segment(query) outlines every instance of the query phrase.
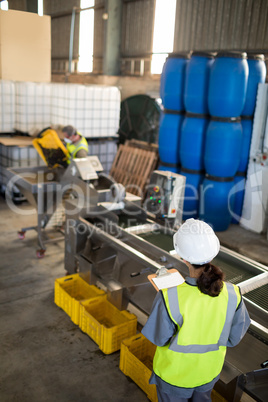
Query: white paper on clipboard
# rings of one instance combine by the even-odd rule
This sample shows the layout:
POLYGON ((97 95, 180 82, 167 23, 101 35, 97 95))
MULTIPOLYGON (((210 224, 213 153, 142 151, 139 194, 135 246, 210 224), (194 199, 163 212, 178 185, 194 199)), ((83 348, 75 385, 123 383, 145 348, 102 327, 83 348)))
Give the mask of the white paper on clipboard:
POLYGON ((176 270, 175 269, 171 271, 170 273, 171 269, 167 274, 155 276, 157 275, 149 275, 148 278, 156 289, 159 290, 163 289, 177 286, 181 284, 185 281, 181 274, 176 270))

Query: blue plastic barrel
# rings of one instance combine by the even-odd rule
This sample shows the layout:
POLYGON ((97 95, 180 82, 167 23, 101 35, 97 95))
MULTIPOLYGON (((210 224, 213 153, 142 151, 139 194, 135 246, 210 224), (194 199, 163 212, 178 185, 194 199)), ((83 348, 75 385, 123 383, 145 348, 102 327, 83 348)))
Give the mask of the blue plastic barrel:
POLYGON ((171 164, 167 164, 161 163, 161 162, 160 160, 160 164, 157 169, 157 170, 164 171, 169 171, 175 173, 179 173, 180 171, 180 170, 179 166, 172 166, 171 164))
POLYGON ((180 160, 182 167, 189 169, 198 170, 204 170, 204 156, 205 138, 207 126, 209 121, 206 115, 196 115, 187 113, 182 124, 181 129, 180 152, 180 160))
POLYGON ((208 114, 208 92, 209 76, 210 70, 214 60, 214 56, 213 53, 205 52, 193 52, 191 57, 186 67, 185 81, 184 96, 184 104, 186 112, 201 114, 208 114))
POLYGON ((181 53, 171 53, 167 58, 164 64, 161 76, 160 83, 160 96, 162 100, 162 103, 165 109, 173 110, 178 111, 184 111, 183 95, 184 91, 185 73, 186 65, 188 61, 189 56, 185 54, 181 53))
POLYGON ((248 82, 245 102, 243 110, 241 115, 248 116, 252 116, 254 113, 256 101, 258 85, 260 83, 264 83, 266 76, 266 67, 264 59, 264 55, 247 55, 247 59, 249 70, 248 82))
POLYGON ((206 176, 201 186, 200 191, 200 201, 199 216, 200 220, 203 220, 212 226, 215 231, 222 231, 226 230, 231 222, 232 218, 231 212, 234 206, 234 197, 229 195, 231 192, 234 185, 234 178, 223 178, 221 179, 209 176, 206 176))
POLYGON ((232 218, 231 223, 237 224, 241 221, 240 220, 242 213, 243 204, 245 191, 245 182, 246 184, 245 176, 241 174, 234 176, 234 184, 235 184, 232 190, 234 199, 234 201, 232 213, 232 218))
POLYGON ((214 62, 211 67, 210 71, 208 95, 208 106, 210 115, 221 117, 239 117, 241 114, 245 103, 249 70, 248 64, 246 58, 246 53, 232 52, 219 52, 216 57, 214 62))
POLYGON ((238 169, 240 159, 242 144, 242 127, 240 119, 229 119, 211 118, 207 128, 204 159, 205 170, 209 175, 221 177, 234 177, 238 169))
POLYGON ((242 130, 242 142, 240 163, 238 168, 238 172, 246 172, 248 166, 250 149, 251 140, 252 134, 253 122, 251 118, 243 118, 242 116, 241 120, 242 130))
POLYGON ((199 214, 200 191, 199 193, 200 185, 204 178, 204 173, 199 171, 189 170, 190 169, 181 168, 180 174, 186 177, 185 190, 184 198, 183 213, 183 220, 190 218, 198 218, 199 214))
POLYGON ((162 113, 160 118, 159 127, 159 137, 158 141, 159 149, 159 156, 161 161, 165 163, 174 164, 179 164, 180 162, 179 151, 180 139, 181 125, 184 117, 182 114, 178 114, 162 113))

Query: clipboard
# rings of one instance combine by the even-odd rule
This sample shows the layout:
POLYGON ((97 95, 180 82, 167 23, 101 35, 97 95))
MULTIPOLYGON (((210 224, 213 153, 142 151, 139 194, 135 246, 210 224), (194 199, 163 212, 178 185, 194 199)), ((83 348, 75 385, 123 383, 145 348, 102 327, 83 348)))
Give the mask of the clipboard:
POLYGON ((167 270, 167 273, 161 275, 153 274, 147 276, 148 279, 157 291, 163 289, 177 286, 181 284, 185 281, 182 275, 175 269, 171 269, 167 270))

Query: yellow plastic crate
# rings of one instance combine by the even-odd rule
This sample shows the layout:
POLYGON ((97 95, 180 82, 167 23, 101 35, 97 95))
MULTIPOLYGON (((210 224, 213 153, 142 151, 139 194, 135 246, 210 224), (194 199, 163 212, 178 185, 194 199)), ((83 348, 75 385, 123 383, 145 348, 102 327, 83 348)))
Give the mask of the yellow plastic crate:
POLYGON ((126 339, 121 343, 120 358, 120 363, 119 367, 122 372, 133 380, 146 394, 149 400, 156 402, 158 401, 156 387, 154 384, 149 384, 149 380, 152 373, 153 365, 153 358, 157 347, 153 344, 141 334, 140 334, 127 339, 126 339))
POLYGON ((213 389, 211 395, 212 402, 229 402, 217 392, 213 389))
POLYGON ((81 303, 80 314, 80 323, 79 325, 82 331, 88 334, 97 344, 104 354, 108 354, 112 353, 120 349, 121 341, 135 334, 137 329, 137 318, 135 315, 128 312, 119 310, 105 298, 98 298, 85 301, 81 303))
POLYGON ((55 280, 54 294, 54 298, 55 304, 64 310, 70 317, 73 322, 78 325, 80 317, 80 302, 88 299, 105 296, 105 291, 98 289, 95 285, 90 285, 79 276, 79 274, 75 274, 73 275, 67 276, 55 280))
MULTIPOLYGON (((153 367, 153 358, 157 347, 141 334, 140 334, 124 340, 121 344, 120 357, 120 363, 119 367, 122 372, 133 380, 146 394, 149 400, 153 402, 158 402, 156 387, 154 384, 149 384, 149 380, 151 376, 153 367)), ((224 398, 213 389, 211 397, 213 402, 228 402, 224 398)))

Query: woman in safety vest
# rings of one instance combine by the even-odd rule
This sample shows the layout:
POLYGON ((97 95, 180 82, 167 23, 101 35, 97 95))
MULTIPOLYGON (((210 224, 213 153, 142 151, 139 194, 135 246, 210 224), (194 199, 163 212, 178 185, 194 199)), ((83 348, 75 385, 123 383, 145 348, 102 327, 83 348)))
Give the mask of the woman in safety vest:
POLYGON ((211 264, 212 259, 218 254, 220 247, 219 240, 210 226, 204 222, 189 218, 174 235, 174 245, 176 253, 181 257, 189 269, 190 276, 185 278, 185 282, 178 286, 162 290, 158 292, 154 301, 151 313, 142 331, 145 336, 157 346, 153 364, 153 371, 149 384, 156 384, 159 402, 175 402, 192 400, 196 402, 211 401, 211 392, 220 375, 224 362, 227 346, 236 346, 244 336, 250 324, 250 319, 239 290, 238 286, 223 281, 223 273, 221 269, 211 264))
POLYGON ((70 125, 63 127, 62 131, 64 134, 64 142, 66 143, 66 147, 69 153, 69 158, 67 162, 70 163, 73 158, 83 158, 87 156, 88 154, 88 144, 86 139, 78 132, 76 130, 73 126, 70 125))

